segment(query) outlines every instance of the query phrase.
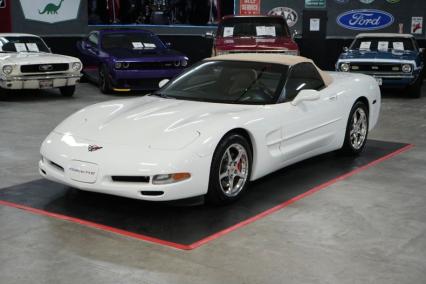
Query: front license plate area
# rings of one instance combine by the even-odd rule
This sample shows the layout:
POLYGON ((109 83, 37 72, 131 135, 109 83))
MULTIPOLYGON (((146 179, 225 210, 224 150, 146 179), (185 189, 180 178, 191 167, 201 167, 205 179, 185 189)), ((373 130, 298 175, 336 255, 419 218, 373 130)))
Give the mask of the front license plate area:
POLYGON ((40 80, 39 83, 40 90, 41 89, 53 88, 53 80, 40 80))
POLYGON ((67 169, 68 175, 72 180, 85 183, 95 183, 97 179, 98 169, 98 165, 92 163, 81 161, 72 161, 68 167, 67 169))
POLYGON ((381 78, 376 78, 378 77, 375 78, 377 83, 378 83, 379 86, 382 86, 383 83, 383 79, 381 78))

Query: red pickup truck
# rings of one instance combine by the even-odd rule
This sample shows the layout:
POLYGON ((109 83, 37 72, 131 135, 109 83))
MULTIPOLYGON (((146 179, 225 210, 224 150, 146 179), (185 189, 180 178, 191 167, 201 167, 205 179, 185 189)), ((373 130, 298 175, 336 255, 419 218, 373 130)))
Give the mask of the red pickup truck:
POLYGON ((291 36, 288 26, 284 18, 280 16, 226 16, 220 21, 215 37, 212 54, 212 56, 230 53, 280 53, 290 55, 299 55, 299 47, 291 36))

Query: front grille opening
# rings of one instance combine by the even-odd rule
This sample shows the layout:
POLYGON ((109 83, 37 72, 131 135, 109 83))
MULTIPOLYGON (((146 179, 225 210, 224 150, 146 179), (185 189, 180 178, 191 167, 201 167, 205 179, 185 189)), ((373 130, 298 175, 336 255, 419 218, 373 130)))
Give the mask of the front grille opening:
POLYGON ((50 165, 51 165, 61 171, 64 172, 64 168, 61 166, 52 161, 49 161, 50 165))
POLYGON ((164 192, 162 191, 141 191, 141 194, 147 196, 160 196, 164 194, 164 192))
POLYGON ((149 183, 150 179, 150 177, 148 176, 113 176, 111 177, 114 182, 121 182, 138 183, 149 183))

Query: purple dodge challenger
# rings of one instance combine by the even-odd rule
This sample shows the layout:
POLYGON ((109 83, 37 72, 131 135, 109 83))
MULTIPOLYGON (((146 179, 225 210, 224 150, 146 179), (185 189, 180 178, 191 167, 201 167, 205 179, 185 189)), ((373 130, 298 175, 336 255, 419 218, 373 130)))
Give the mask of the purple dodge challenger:
POLYGON ((168 48, 155 34, 149 31, 137 29, 139 30, 109 30, 93 31, 84 39, 76 44, 84 65, 83 74, 91 81, 98 83, 103 93, 109 93, 113 91, 120 92, 125 92, 135 90, 154 90, 158 89, 160 80, 169 79, 181 73, 188 64, 188 57, 178 52, 168 48))

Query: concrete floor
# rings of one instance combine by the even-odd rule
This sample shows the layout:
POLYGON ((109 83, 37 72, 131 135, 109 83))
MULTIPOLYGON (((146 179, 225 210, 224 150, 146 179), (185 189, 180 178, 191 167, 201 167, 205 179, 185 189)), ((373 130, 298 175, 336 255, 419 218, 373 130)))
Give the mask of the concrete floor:
MULTIPOLYGON (((422 99, 415 100, 393 95, 384 97, 382 114, 378 127, 369 137, 384 140, 413 143, 415 148, 325 189, 261 220, 235 231, 193 251, 181 251, 54 219, 35 215, 17 209, 0 206, 0 283, 216 283, 407 283, 426 283, 426 93, 422 99)), ((88 104, 116 98, 99 94, 94 86, 81 84, 75 98, 64 98, 53 92, 6 95, 0 98, 0 188, 38 179, 37 166, 39 146, 46 135, 66 116, 88 104)))

